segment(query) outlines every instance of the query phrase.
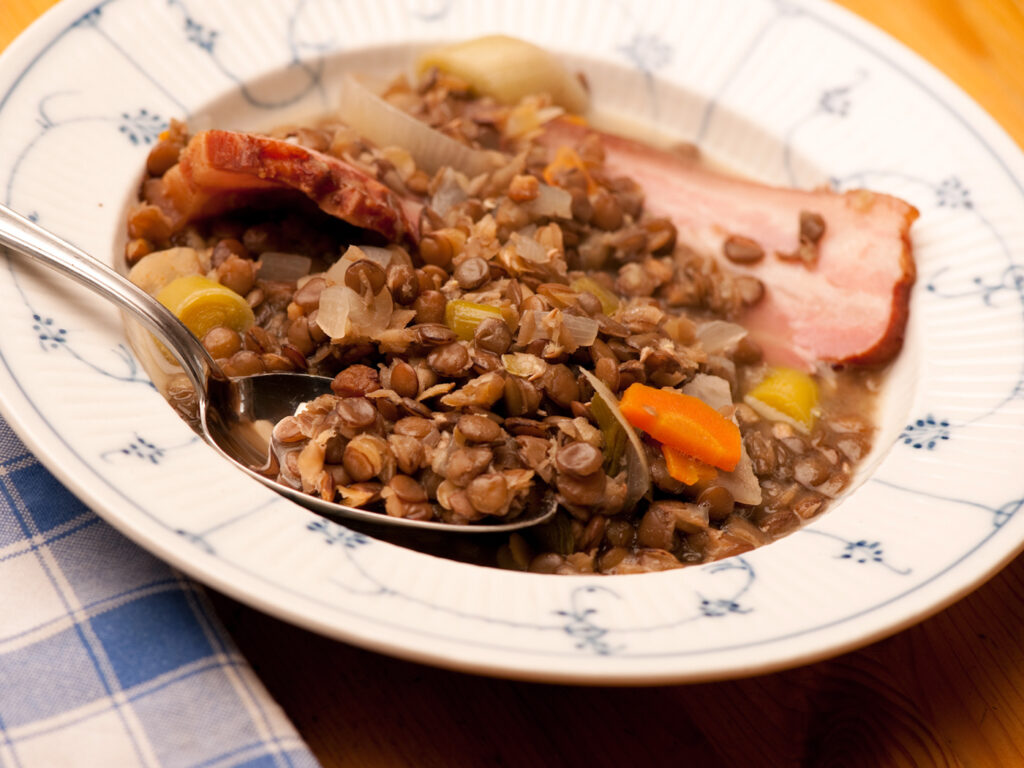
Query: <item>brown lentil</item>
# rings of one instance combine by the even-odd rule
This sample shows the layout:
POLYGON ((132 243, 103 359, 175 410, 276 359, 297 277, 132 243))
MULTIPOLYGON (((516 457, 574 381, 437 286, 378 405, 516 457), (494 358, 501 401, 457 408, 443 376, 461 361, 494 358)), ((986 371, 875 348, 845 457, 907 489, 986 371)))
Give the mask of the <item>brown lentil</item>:
POLYGON ((415 319, 417 323, 444 323, 447 300, 441 292, 436 290, 425 290, 413 301, 413 308, 416 312, 415 319))
POLYGON ((365 259, 361 259, 353 264, 346 270, 344 278, 345 285, 360 295, 368 294, 375 295, 385 287, 387 278, 384 270, 378 263, 365 259))
POLYGON ((204 346, 215 359, 230 357, 240 350, 242 345, 241 336, 233 329, 223 326, 217 326, 208 331, 202 340, 204 346))
POLYGON ((495 442, 503 437, 503 430, 494 420, 478 414, 469 414, 459 417, 456 427, 457 433, 462 435, 467 441, 478 443, 490 443, 495 442))
POLYGON ((225 374, 229 376, 236 377, 246 376, 258 374, 265 372, 265 366, 259 354, 255 352, 247 350, 243 350, 234 354, 221 366, 225 374))
POLYGON ((357 397, 364 396, 380 388, 379 374, 377 370, 361 364, 355 364, 341 371, 334 378, 331 385, 332 392, 341 397, 357 397))
POLYGON ((468 351, 464 345, 458 342, 452 342, 437 347, 430 352, 427 357, 427 362, 431 369, 443 377, 456 377, 464 375, 469 369, 472 364, 468 351))
POLYGON ((320 295, 327 286, 327 282, 324 278, 318 277, 314 277, 304 283, 295 293, 292 300, 297 305, 307 314, 311 313, 319 307, 320 295))
POLYGON ((466 489, 467 496, 474 509, 483 514, 492 515, 499 514, 509 501, 509 491, 507 481, 501 473, 492 473, 476 477, 469 484, 466 489))
POLYGON ((556 456, 556 466, 560 472, 580 478, 590 476, 599 470, 603 461, 603 456, 600 450, 585 442, 577 441, 565 445, 558 449, 556 456))
POLYGON ((504 321, 497 318, 487 318, 480 322, 474 333, 474 342, 477 347, 497 355, 505 354, 512 343, 512 335, 504 321))
POLYGON ((414 398, 419 392, 419 380, 415 370, 409 363, 403 360, 395 360, 392 366, 390 374, 390 388, 402 397, 414 398))
POLYGON ((723 254, 731 261, 738 264, 751 264, 761 260, 764 256, 764 250, 757 242, 747 237, 735 235, 730 235, 723 244, 723 254))
POLYGON ((217 279, 223 285, 244 297, 254 286, 256 277, 256 267, 253 261, 230 254, 216 270, 217 279))
POLYGON ((489 280, 490 272, 488 263, 481 258, 474 256, 460 262, 455 269, 453 275, 456 281, 463 290, 473 290, 479 287, 489 280))

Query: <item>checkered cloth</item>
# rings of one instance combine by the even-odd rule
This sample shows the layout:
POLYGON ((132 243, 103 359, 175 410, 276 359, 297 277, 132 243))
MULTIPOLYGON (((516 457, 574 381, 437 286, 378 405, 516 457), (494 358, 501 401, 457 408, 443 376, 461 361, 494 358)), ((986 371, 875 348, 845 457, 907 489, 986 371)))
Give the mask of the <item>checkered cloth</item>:
POLYGON ((7 424, 0 419, 0 766, 15 768, 59 768, 63 766, 201 766, 205 768, 317 766, 315 759, 219 626, 201 589, 117 533, 61 486, 26 449, 7 424))

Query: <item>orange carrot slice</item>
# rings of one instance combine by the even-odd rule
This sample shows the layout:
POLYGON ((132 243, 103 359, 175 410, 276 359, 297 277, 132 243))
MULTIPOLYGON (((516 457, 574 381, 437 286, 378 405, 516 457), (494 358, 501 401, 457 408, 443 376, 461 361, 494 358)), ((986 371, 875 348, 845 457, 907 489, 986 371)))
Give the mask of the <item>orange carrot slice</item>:
POLYGON ((668 474, 678 481, 690 486, 714 479, 717 474, 714 468, 696 459, 677 449, 667 445, 662 445, 661 450, 666 462, 668 474))
POLYGON ((739 461, 742 449, 741 435, 737 426, 716 410, 697 398, 672 390, 665 390, 634 383, 625 392, 620 402, 620 410, 627 421, 636 428, 644 431, 660 443, 676 449, 700 461, 726 471, 732 471, 739 461))
POLYGON ((597 185, 592 178, 586 165, 576 151, 567 146, 560 146, 557 150, 554 158, 545 168, 542 175, 546 183, 552 186, 557 186, 557 175, 563 172, 576 169, 582 172, 587 180, 588 194, 595 193, 597 185))

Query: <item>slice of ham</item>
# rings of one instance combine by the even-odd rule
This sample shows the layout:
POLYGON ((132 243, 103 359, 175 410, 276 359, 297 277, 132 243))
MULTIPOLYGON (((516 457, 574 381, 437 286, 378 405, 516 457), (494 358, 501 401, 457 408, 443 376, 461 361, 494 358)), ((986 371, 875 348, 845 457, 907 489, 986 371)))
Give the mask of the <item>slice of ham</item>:
POLYGON ((163 212, 171 232, 176 231, 191 221, 237 208, 256 197, 275 190, 295 190, 310 198, 324 211, 355 226, 377 232, 393 243, 405 239, 418 240, 419 203, 401 198, 389 188, 359 168, 338 158, 285 141, 255 134, 208 129, 194 135, 183 150, 178 162, 156 183, 148 183, 145 192, 148 202, 163 212))
MULTIPOLYGON (((610 134, 600 133, 605 151, 605 171, 610 176, 630 176, 644 188, 646 213, 670 217, 677 227, 679 242, 718 258, 732 270, 757 276, 766 286, 765 297, 742 318, 772 362, 811 368, 818 362, 868 364, 882 364, 891 360, 902 347, 915 271, 908 232, 919 211, 899 198, 864 190, 844 192, 778 188, 715 172, 692 158, 610 134), (818 259, 809 264, 777 256, 798 251, 800 213, 805 211, 821 215, 827 229, 818 243, 818 259), (726 260, 722 244, 732 235, 753 239, 766 253, 757 263, 744 266, 726 260)), ((591 129, 562 121, 553 121, 542 140, 550 146, 561 144, 577 145, 591 129)))

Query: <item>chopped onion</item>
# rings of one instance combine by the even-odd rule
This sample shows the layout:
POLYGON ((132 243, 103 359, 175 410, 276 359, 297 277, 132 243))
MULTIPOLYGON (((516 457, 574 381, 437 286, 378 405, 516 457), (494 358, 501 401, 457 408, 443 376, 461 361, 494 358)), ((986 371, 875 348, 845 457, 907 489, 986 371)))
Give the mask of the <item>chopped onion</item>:
POLYGON ((742 450, 740 459, 733 471, 729 472, 719 471, 716 483, 730 492, 737 503, 755 506, 762 502, 762 491, 758 480, 753 470, 752 462, 744 446, 742 450))
POLYGON ((549 259, 547 250, 542 244, 531 238, 522 236, 517 232, 513 232, 510 237, 510 243, 518 255, 528 261, 539 263, 546 263, 549 259))
POLYGON ((312 264, 311 258, 298 254, 282 252, 268 251, 262 253, 258 261, 260 279, 278 282, 295 282, 300 278, 308 275, 312 264))
POLYGON ((468 194, 463 184, 466 177, 449 167, 445 167, 441 175, 436 190, 431 197, 429 205, 438 215, 445 216, 453 206, 468 199, 468 194))
MULTIPOLYGON (((759 482, 753 470, 752 461, 743 445, 740 459, 732 472, 719 471, 716 483, 729 490, 737 503, 752 505, 761 504, 762 494, 759 482)), ((698 374, 681 389, 682 393, 698 398, 716 410, 733 405, 729 382, 719 377, 706 374, 698 374)))
POLYGON ((316 323, 333 341, 349 337, 373 337, 389 328, 393 307, 393 301, 388 290, 382 290, 368 303, 357 293, 346 285, 335 285, 327 286, 321 294, 316 323))
POLYGON ((708 405, 717 410, 733 405, 730 386, 725 379, 713 375, 697 373, 691 381, 681 388, 682 393, 701 400, 708 405))
POLYGON ((321 295, 316 323, 332 339, 340 339, 347 335, 349 325, 348 320, 350 312, 351 302, 346 292, 358 297, 355 292, 343 285, 333 285, 324 289, 321 295))
POLYGON ((571 208, 572 194, 565 189, 540 183, 537 197, 524 206, 534 216, 544 216, 568 219, 572 219, 572 212, 571 208))
POLYGON ((696 330, 696 334, 704 349, 710 355, 719 354, 730 348, 748 335, 747 329, 737 324, 720 320, 713 320, 699 325, 696 330))
POLYGON ((651 485, 651 473, 643 446, 635 430, 624 417, 620 411, 617 398, 593 373, 581 367, 580 372, 594 390, 594 396, 591 402, 591 410, 601 430, 605 443, 605 472, 614 476, 623 468, 624 457, 627 476, 626 510, 630 509, 643 497, 649 493, 651 485))
POLYGON ((520 331, 516 343, 524 346, 535 340, 542 339, 551 340, 571 353, 582 347, 591 346, 595 342, 599 328, 598 322, 592 318, 569 314, 556 309, 550 311, 536 310, 529 310, 523 313, 520 319, 520 331))
POLYGON ((339 115, 345 122, 379 147, 392 146, 404 147, 412 156, 418 167, 432 175, 445 166, 450 166, 472 177, 490 170, 495 166, 488 153, 462 144, 385 101, 370 90, 352 75, 347 75, 343 80, 339 115))
POLYGON ((350 246, 350 251, 353 247, 366 258, 375 262, 383 268, 387 268, 391 264, 393 256, 393 252, 388 248, 376 246, 364 245, 359 246, 350 246))
POLYGON ((570 353, 581 347, 588 347, 594 344, 597 337, 599 326, 598 322, 592 318, 562 313, 562 318, 560 340, 570 353))

